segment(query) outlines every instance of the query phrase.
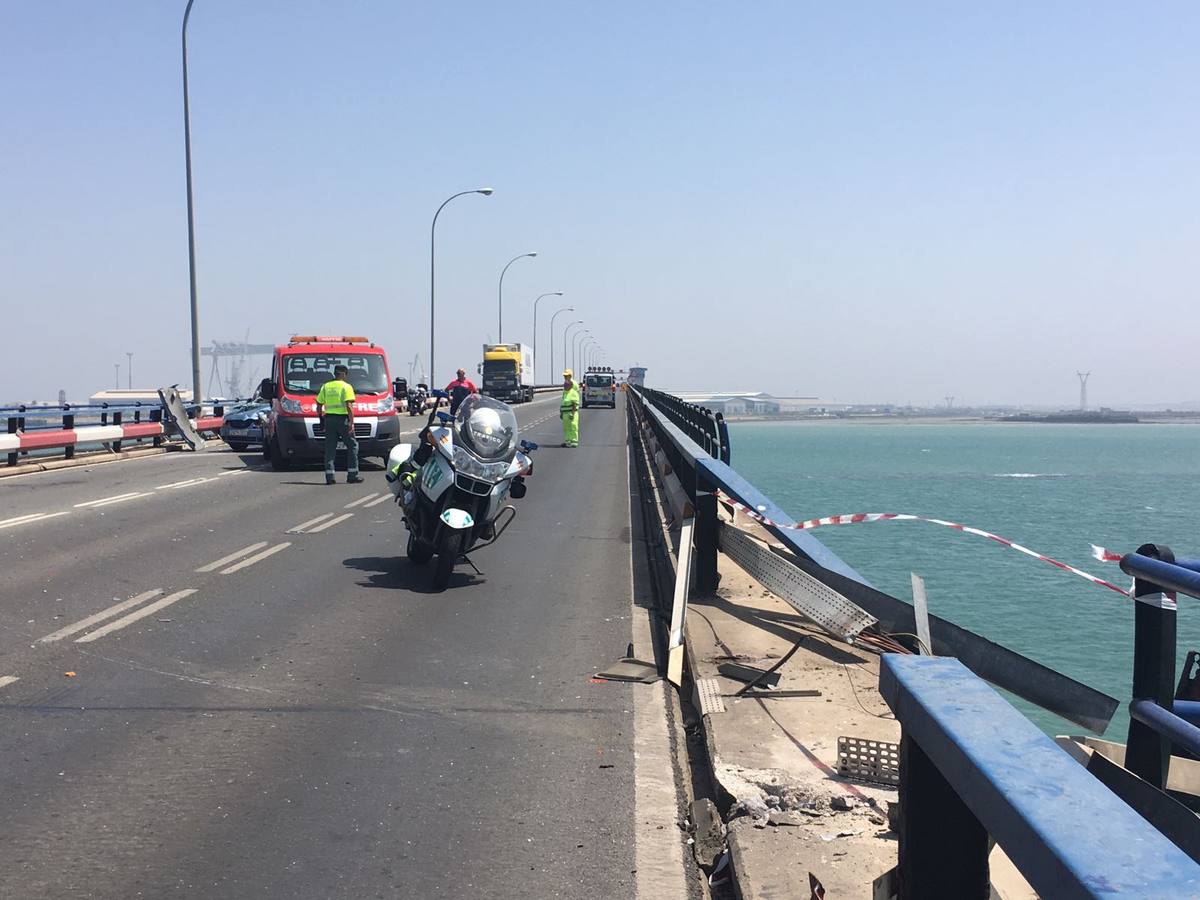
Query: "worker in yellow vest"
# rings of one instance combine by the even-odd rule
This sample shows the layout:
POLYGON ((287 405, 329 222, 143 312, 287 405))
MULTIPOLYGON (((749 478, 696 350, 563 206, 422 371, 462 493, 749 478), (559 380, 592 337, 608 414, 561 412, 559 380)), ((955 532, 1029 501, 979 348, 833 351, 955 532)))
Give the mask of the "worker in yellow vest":
POLYGON ((354 435, 353 405, 356 395, 352 386, 346 380, 349 371, 345 365, 335 365, 334 370, 334 379, 322 385, 316 397, 316 411, 324 426, 324 464, 326 485, 334 484, 335 457, 338 443, 342 442, 347 450, 347 483, 359 483, 363 481, 359 474, 358 453, 358 443, 354 435))
POLYGON ((579 412, 581 401, 579 389, 573 380, 573 373, 571 369, 566 369, 563 373, 564 380, 562 397, 560 405, 560 416, 562 421, 564 441, 563 447, 578 447, 579 437, 579 412))

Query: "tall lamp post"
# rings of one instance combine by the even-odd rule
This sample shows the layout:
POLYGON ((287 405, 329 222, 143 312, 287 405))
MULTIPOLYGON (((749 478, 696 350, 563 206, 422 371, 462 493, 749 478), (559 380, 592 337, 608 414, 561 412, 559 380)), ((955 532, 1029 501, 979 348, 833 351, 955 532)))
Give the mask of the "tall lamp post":
POLYGON ((446 199, 438 208, 433 218, 431 226, 430 287, 430 326, 429 377, 431 384, 436 383, 435 354, 435 241, 437 220, 442 210, 453 200, 459 197, 471 194, 480 194, 489 197, 494 191, 491 187, 463 191, 455 194, 446 199))
POLYGON ((557 310, 552 316, 550 326, 550 358, 551 370, 548 383, 555 383, 556 376, 553 375, 554 369, 554 324, 556 319, 562 312, 572 311, 576 308, 568 306, 557 310))
POLYGON ((503 343, 502 327, 503 323, 503 284, 504 276, 510 266, 519 259, 526 258, 533 258, 538 255, 536 251, 518 255, 509 261, 502 270, 499 278, 498 295, 498 333, 497 342, 503 343))
POLYGON ((132 391, 132 352, 127 352, 127 368, 128 388, 132 391))
POLYGON ((583 343, 582 338, 590 335, 590 331, 583 329, 572 336, 571 345, 572 350, 571 357, 573 370, 578 369, 578 345, 583 343))
POLYGON ((188 70, 187 27, 194 0, 188 0, 182 26, 182 59, 185 143, 185 163, 188 239, 190 297, 191 352, 193 390, 192 403, 199 404, 202 398, 201 389, 200 356, 196 267, 192 164, 188 70))
POLYGON ((582 339, 579 344, 579 357, 578 361, 580 369, 586 370, 587 364, 587 352, 595 341, 594 337, 589 334, 582 339))
POLYGON ((574 368, 568 365, 568 334, 573 327, 583 324, 583 320, 577 320, 570 323, 564 328, 563 337, 563 362, 564 368, 574 368))
MULTIPOLYGON (((554 296, 562 297, 564 292, 558 291, 539 295, 535 300, 534 306, 533 329, 533 341, 534 379, 536 384, 536 376, 538 360, 537 355, 537 315, 538 305, 543 297, 554 296)), ((551 372, 551 379, 553 378, 551 372)))

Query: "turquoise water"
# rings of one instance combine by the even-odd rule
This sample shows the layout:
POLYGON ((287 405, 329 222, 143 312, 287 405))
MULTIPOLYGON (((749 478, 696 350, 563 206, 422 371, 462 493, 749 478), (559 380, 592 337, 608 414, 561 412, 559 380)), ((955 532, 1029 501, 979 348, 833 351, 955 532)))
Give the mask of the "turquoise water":
MULTIPOLYGON (((732 465, 797 520, 860 512, 897 512, 933 516, 985 529, 1123 586, 1130 580, 1114 565, 1091 559, 1090 543, 1124 553, 1148 542, 1168 544, 1179 556, 1200 556, 1200 428, 1190 425, 1021 425, 994 423, 945 425, 826 423, 736 423, 731 426, 732 465)), ((1105 736, 1124 741, 1128 721, 1124 705, 1130 696, 1133 616, 1131 600, 982 538, 919 521, 822 527, 811 532, 881 590, 911 602, 910 571, 925 578, 931 611, 1116 697, 1123 704, 1105 736)), ((1181 667, 1187 647, 1200 648, 1200 602, 1181 597, 1178 624, 1181 667)), ((1019 701, 1022 709, 1048 733, 1079 732, 1080 728, 1019 701)))

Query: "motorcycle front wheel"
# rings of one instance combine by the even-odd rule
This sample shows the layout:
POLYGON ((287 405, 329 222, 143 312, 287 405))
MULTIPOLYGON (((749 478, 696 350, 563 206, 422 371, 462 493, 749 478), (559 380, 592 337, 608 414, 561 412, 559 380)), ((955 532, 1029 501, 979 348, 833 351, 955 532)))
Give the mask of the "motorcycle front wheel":
POLYGON ((462 549, 465 536, 462 532, 454 531, 446 534, 438 550, 433 577, 433 587, 439 591, 443 590, 447 587, 449 580, 462 549))

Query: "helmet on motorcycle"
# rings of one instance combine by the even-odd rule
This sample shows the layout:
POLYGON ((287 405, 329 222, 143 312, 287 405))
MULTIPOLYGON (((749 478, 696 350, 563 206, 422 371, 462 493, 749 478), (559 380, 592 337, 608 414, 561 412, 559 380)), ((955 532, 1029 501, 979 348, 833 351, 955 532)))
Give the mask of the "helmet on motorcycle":
POLYGON ((467 397, 458 409, 454 424, 458 441, 480 458, 486 460, 499 460, 513 455, 516 447, 517 424, 515 416, 507 405, 489 397, 476 394, 467 397))

